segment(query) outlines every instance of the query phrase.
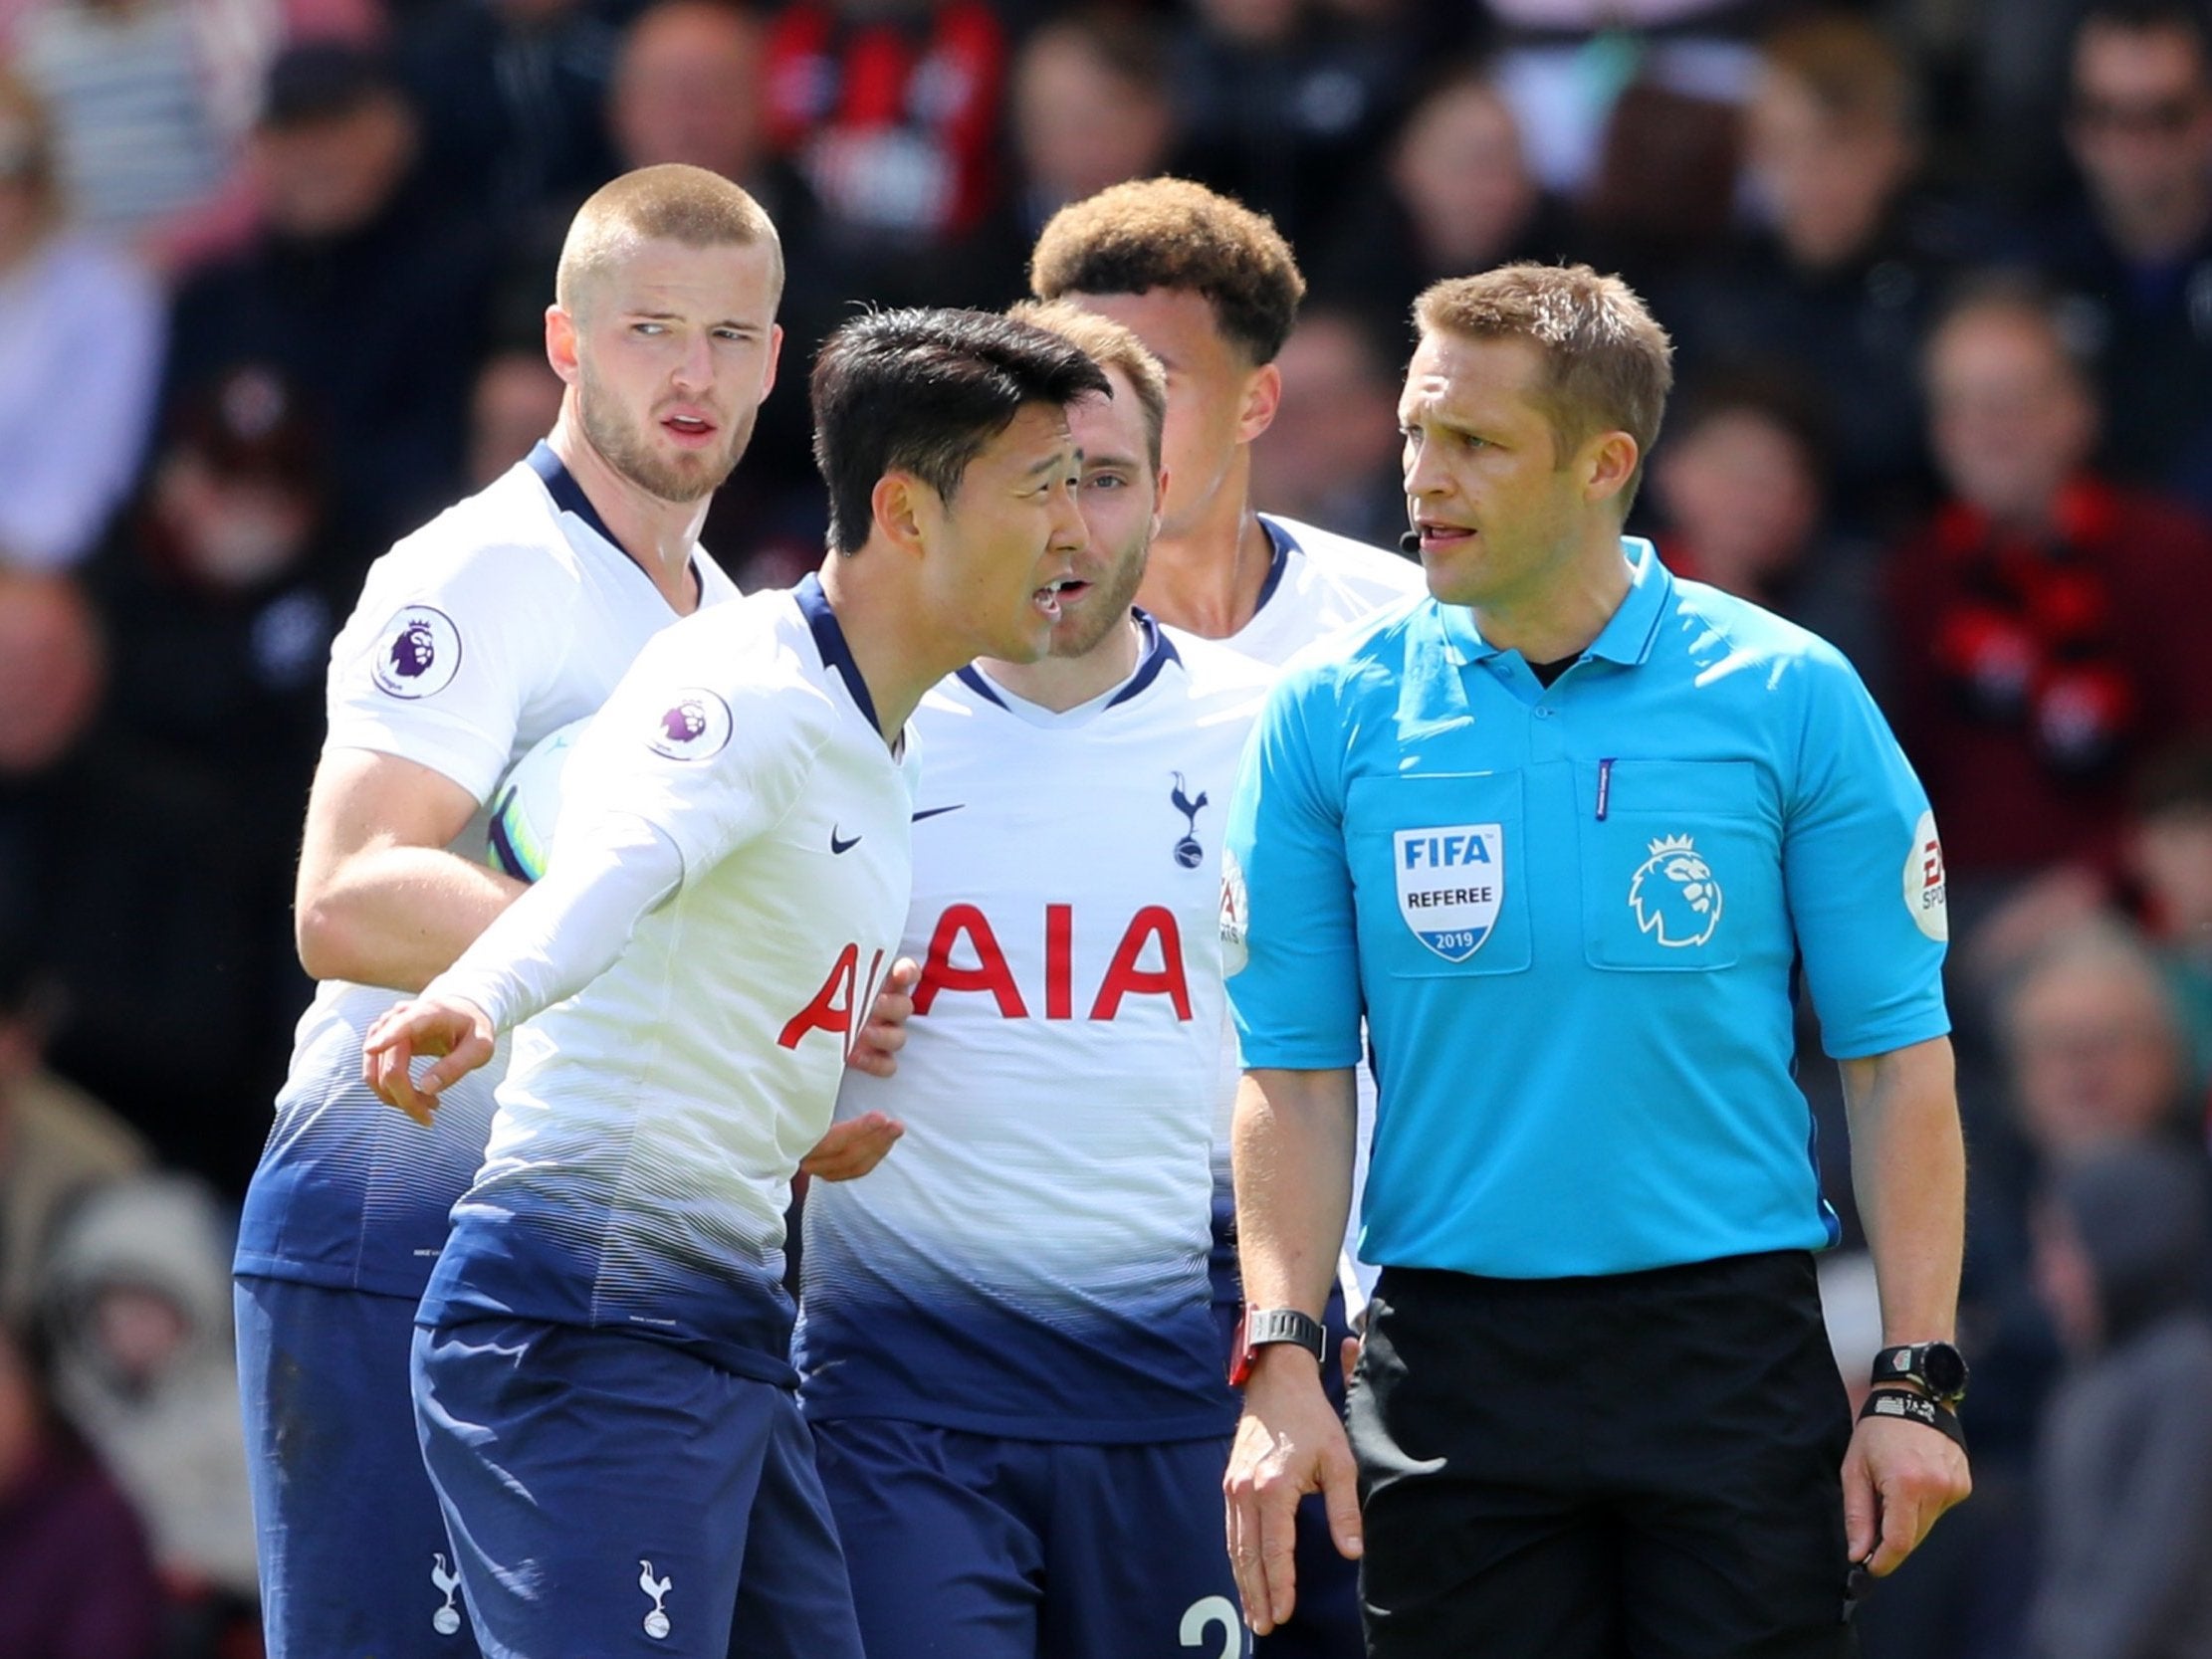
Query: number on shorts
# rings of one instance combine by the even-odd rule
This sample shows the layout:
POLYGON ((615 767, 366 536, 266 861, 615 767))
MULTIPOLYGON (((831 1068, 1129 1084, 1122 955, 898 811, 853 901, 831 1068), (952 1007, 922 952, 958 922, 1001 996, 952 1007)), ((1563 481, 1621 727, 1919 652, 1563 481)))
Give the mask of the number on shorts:
POLYGON ((1237 1659, 1240 1651, 1238 1610, 1233 1602, 1224 1596, 1215 1595, 1202 1598, 1191 1605, 1183 1616, 1179 1632, 1181 1645, 1187 1649, 1206 1646, 1208 1629, 1217 1623, 1221 1628, 1221 1641, 1216 1659, 1237 1659))

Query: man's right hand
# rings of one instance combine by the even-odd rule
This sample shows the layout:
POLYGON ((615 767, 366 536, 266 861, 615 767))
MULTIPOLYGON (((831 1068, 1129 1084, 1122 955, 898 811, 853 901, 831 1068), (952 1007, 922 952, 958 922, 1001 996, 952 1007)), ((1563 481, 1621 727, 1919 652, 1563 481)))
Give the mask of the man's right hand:
POLYGON ((1256 1635, 1265 1635, 1290 1616, 1295 1604, 1295 1518, 1300 1499, 1316 1490, 1324 1495, 1332 1538, 1340 1555, 1357 1560, 1364 1547, 1354 1465, 1343 1423, 1324 1392, 1311 1353, 1291 1343, 1259 1348, 1245 1390, 1245 1401, 1224 1480, 1227 1545, 1247 1622, 1256 1635))
POLYGON ((379 1098, 428 1128, 442 1090, 488 1061, 494 1052, 495 1034, 489 1017, 473 1003, 457 997, 406 1000, 383 1012, 370 1027, 363 1042, 362 1079, 379 1098), (441 1057, 417 1079, 411 1075, 411 1065, 416 1056, 441 1057))

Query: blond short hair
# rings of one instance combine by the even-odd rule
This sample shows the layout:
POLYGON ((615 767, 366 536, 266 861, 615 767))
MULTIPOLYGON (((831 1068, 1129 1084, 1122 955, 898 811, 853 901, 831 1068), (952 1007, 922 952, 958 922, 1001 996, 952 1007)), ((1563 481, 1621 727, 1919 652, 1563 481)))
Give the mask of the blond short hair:
POLYGON ((774 258, 775 292, 780 296, 783 269, 779 238, 769 216, 746 190, 711 169, 669 162, 622 173, 592 194, 577 211, 564 240, 556 273, 555 301, 565 311, 575 313, 580 298, 641 241, 668 240, 693 249, 766 245, 774 258))
POLYGON ((1157 289, 1200 293, 1211 305, 1218 329, 1255 367, 1272 361, 1289 334, 1306 288, 1289 246, 1268 217, 1200 184, 1179 178, 1161 177, 1115 185, 1061 209, 1046 225, 1032 250, 1030 289, 1039 300, 1054 300, 1073 295, 1143 294, 1157 289))
POLYGON ((1009 318, 1055 333, 1077 347, 1106 370, 1119 371, 1133 389, 1143 417, 1149 462, 1156 477, 1161 470, 1167 393, 1165 369, 1134 332, 1122 324, 1064 301, 1022 301, 1007 309, 1009 318))
POLYGON ((1415 301, 1414 319, 1420 331, 1448 333, 1475 340, 1522 339, 1538 347, 1546 367, 1537 394, 1550 421, 1562 466, 1572 451, 1598 432, 1626 431, 1638 444, 1638 470, 1624 493, 1623 509, 1632 501, 1644 464, 1658 438, 1672 377, 1670 338, 1627 283, 1582 265, 1512 264, 1470 277, 1447 279, 1432 286, 1415 301))

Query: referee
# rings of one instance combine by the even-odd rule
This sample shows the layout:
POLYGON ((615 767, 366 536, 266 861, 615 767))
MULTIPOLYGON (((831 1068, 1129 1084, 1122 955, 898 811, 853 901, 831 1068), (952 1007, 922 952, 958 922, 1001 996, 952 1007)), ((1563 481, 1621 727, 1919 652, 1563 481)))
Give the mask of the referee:
POLYGON ((1963 1158, 1939 974, 1946 931, 1940 854, 1924 794, 1860 681, 1833 647, 1759 608, 1671 575, 1621 527, 1671 384, 1668 339, 1628 287, 1586 269, 1519 265, 1436 285, 1416 305, 1420 338, 1400 407, 1407 492, 1432 596, 1344 638, 1277 685, 1246 757, 1229 831, 1224 910, 1245 1075, 1233 1151, 1249 1315, 1238 1359, 1246 1400, 1226 1483, 1230 1550, 1250 1624, 1263 1634, 1292 1609, 1291 1515, 1301 1492, 1325 1491, 1339 1548, 1359 1556, 1371 1656, 1809 1658, 1848 1653, 1851 1587, 1892 1569, 1970 1485, 1955 1413, 1965 1369, 1951 1343, 1962 1236, 1963 1158), (1811 1255, 1838 1237, 1819 1188, 1810 1108, 1791 1077, 1794 995, 1810 993, 1848 1089, 1855 1180, 1878 1272, 1886 1345, 1856 1429, 1824 1334, 1811 1255), (1344 1429, 1323 1399, 1317 1328, 1347 1207, 1362 1013, 1382 1091, 1363 1208, 1363 1255, 1382 1266, 1344 1429))

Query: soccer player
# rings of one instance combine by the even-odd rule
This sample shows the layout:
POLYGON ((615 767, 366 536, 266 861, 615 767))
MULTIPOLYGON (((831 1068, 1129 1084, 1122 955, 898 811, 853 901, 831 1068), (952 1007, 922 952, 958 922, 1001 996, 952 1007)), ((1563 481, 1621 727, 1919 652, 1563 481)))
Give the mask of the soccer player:
POLYGON ((1240 1247, 1255 1322, 1311 1330, 1320 1311, 1348 1193, 1363 1013, 1383 1091, 1364 1204, 1365 1238, 1381 1264, 1346 1431, 1289 1340, 1256 1346, 1228 1485, 1231 1554, 1255 1629, 1282 1619, 1302 1591, 1288 1536, 1296 1495, 1323 1484, 1344 1545, 1358 1551, 1371 1655, 1578 1659, 1684 1653, 1842 1659, 1852 1565, 1886 1574, 1969 1486, 1956 1406, 1967 1376, 1951 1341, 1963 1235, 1964 1167, 1940 975, 1947 928, 1941 854, 1925 795, 1864 686, 1834 647, 1747 602, 1668 575, 1649 544, 1620 534, 1671 383, 1670 342, 1631 290, 1586 268, 1515 265, 1428 289, 1398 416, 1431 601, 1385 616, 1309 656, 1269 694, 1231 813, 1224 923, 1249 959, 1229 982, 1247 1069, 1234 1130, 1240 1247), (1800 980, 1844 1073, 1856 1183, 1878 1277, 1885 1344, 1855 1431, 1824 1328, 1811 1253, 1836 1241, 1792 1065, 1800 980))
MULTIPOLYGON (((1167 369, 1165 465, 1174 485, 1137 598, 1149 614, 1278 668, 1305 645, 1422 592, 1421 570, 1404 557, 1257 510, 1249 495, 1250 445, 1271 423, 1282 389, 1275 359, 1291 329, 1305 286, 1289 247, 1267 218, 1195 182, 1160 177, 1115 186, 1057 212, 1040 234, 1030 264, 1031 289, 1040 298, 1065 300, 1129 326, 1167 369)), ((1276 1659, 1341 1659, 1361 1652, 1354 1576, 1332 1546, 1318 1497, 1302 1512, 1300 1556, 1310 1589, 1297 1614, 1261 1647, 1276 1659)), ((1230 1347, 1241 1296, 1234 1255, 1227 1128, 1234 1087, 1223 1085, 1217 1124, 1215 1295, 1223 1350, 1230 1347)), ((1328 1305, 1331 1352, 1349 1335, 1340 1293, 1328 1305)), ((1360 1073, 1361 1149, 1372 1118, 1373 1084, 1360 1073)), ((1365 1280, 1348 1236, 1345 1277, 1365 1280)), ((1333 1398, 1342 1399, 1332 1359, 1333 1398)))
POLYGON ((564 246, 546 333, 549 359, 566 384, 556 428, 527 461, 402 541, 376 563, 332 656, 329 733, 309 809, 297 896, 302 960, 323 985, 300 1025, 290 1076, 244 1207, 236 1261, 238 1346, 259 1538, 265 1627, 272 1659, 388 1659, 468 1651, 449 1546, 415 1443, 406 1366, 414 1312, 455 1202, 482 1159, 497 1067, 455 1090, 427 1133, 377 1102, 360 1081, 360 1038, 376 1015, 444 967, 523 888, 484 863, 485 802, 512 762, 546 733, 597 709, 647 639, 685 613, 734 598, 737 590, 694 540, 710 495, 742 454, 776 367, 781 261, 774 229, 747 193, 702 169, 661 165, 617 178, 580 208, 564 246))
POLYGON ((1218 929, 1218 813, 1272 671, 1222 646, 1171 633, 1131 606, 1160 518, 1164 376, 1128 329, 1063 304, 1011 313, 1064 334, 1103 366, 1114 391, 1072 409, 1091 546, 1079 557, 1045 661, 979 661, 927 695, 915 718, 928 760, 915 818, 915 884, 900 949, 926 962, 896 1081, 847 1078, 839 1114, 884 1110, 907 1126, 900 1153, 866 1180, 809 1195, 798 1345, 803 1389, 871 1659, 1034 1659, 1240 1651, 1243 1637, 1217 1512, 1231 1419, 1206 1271, 1223 999, 1218 929))
POLYGON ((925 690, 979 653, 1017 662, 1044 654, 1085 539, 1067 404, 1108 385, 1092 361, 1058 336, 979 311, 883 311, 849 322, 825 344, 812 375, 817 457, 829 489, 832 549, 817 578, 686 618, 651 643, 576 744, 553 867, 421 995, 382 1016, 363 1049, 375 1088, 417 1114, 522 1021, 482 1169, 462 1200, 420 1309, 413 1360, 418 1428, 481 1646, 494 1659, 610 1651, 645 1638, 670 1655, 859 1655, 850 1591, 795 1399, 781 1246, 791 1175, 827 1128, 843 1063, 896 946, 908 902, 913 742, 903 727, 925 690), (412 1082, 412 1055, 445 1055, 412 1082))

